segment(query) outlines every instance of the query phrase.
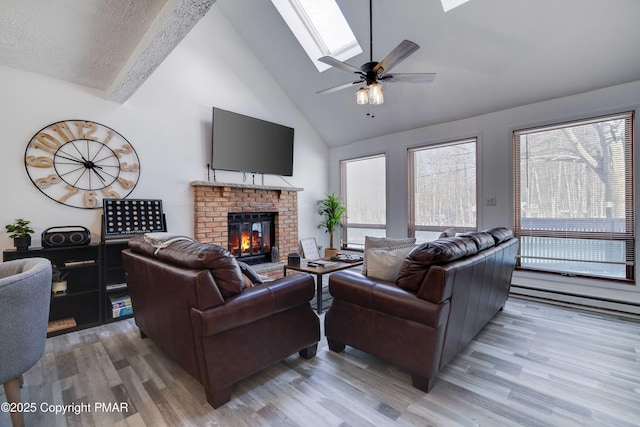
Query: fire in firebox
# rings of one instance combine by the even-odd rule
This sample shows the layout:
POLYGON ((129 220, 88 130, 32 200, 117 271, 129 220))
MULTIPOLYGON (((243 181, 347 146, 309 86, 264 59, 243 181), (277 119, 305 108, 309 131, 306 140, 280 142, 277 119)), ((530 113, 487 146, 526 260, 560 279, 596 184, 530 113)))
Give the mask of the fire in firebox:
POLYGON ((261 229, 261 224, 257 224, 253 223, 251 232, 245 229, 242 230, 240 236, 234 236, 230 245, 232 254, 236 256, 243 254, 252 254, 263 251, 270 252, 268 235, 264 240, 263 237, 263 233, 261 229), (267 241, 266 242, 267 247, 263 247, 263 240, 267 241))
POLYGON ((229 213, 229 219, 228 248, 232 255, 242 259, 245 262, 252 264, 269 261, 272 243, 274 236, 274 222, 275 214, 271 213, 229 213))

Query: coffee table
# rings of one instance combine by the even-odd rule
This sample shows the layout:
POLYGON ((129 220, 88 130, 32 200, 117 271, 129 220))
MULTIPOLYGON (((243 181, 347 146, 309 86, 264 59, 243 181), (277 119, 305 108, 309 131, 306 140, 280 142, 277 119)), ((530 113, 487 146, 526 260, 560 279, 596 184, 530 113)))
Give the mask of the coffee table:
POLYGON ((322 292, 323 282, 323 275, 351 268, 363 264, 363 260, 352 262, 333 261, 327 258, 319 260, 325 262, 330 262, 330 265, 320 266, 309 266, 308 263, 314 261, 302 260, 301 261, 300 265, 290 265, 288 264, 284 266, 284 275, 287 276, 287 270, 291 270, 308 273, 316 276, 316 295, 317 313, 321 314, 323 310, 322 292))

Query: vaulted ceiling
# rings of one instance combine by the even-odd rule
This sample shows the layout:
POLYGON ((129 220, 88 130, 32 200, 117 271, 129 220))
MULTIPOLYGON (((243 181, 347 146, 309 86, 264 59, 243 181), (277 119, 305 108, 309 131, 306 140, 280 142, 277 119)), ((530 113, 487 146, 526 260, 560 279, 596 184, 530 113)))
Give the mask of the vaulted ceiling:
MULTIPOLYGON (((52 0, 34 1, 0 0, 0 65, 37 73, 103 90, 109 99, 124 102, 140 85, 206 11, 223 14, 328 145, 336 146, 371 137, 458 119, 633 81, 640 80, 640 0, 472 0, 446 13, 438 0, 373 0, 373 58, 379 61, 405 38, 415 42, 422 47, 392 71, 405 73, 436 72, 438 77, 430 84, 384 83, 385 101, 382 106, 358 106, 355 102, 355 87, 324 95, 316 95, 317 91, 353 80, 349 73, 336 69, 318 72, 269 0, 52 0)), ((368 0, 337 0, 364 52, 347 62, 357 67, 370 60, 368 0)))

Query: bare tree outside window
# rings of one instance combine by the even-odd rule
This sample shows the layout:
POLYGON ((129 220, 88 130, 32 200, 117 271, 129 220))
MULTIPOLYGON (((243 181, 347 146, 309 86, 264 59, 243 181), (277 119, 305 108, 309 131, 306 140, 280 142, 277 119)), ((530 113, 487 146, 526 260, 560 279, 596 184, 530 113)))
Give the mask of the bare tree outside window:
POLYGON ((417 148, 409 150, 410 177, 410 202, 411 206, 410 231, 419 240, 429 240, 438 236, 443 229, 452 228, 459 232, 476 230, 477 224, 477 172, 476 139, 469 139, 446 144, 417 148))
POLYGON ((352 247, 364 247, 364 235, 380 237, 386 237, 386 160, 384 154, 370 157, 341 161, 342 185, 342 195, 346 208, 346 220, 343 226, 343 242, 352 247))
POLYGON ((633 257, 634 233, 632 162, 632 114, 626 114, 514 132, 516 233, 521 240, 519 267, 559 272, 570 275, 576 274, 624 279, 633 279, 633 257))

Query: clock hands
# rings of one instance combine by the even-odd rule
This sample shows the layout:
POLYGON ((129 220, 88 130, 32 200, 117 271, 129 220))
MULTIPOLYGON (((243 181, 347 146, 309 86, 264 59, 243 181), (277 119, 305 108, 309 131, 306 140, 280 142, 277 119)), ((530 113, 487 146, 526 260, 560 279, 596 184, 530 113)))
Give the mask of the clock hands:
POLYGON ((59 152, 59 150, 57 154, 56 152, 56 156, 57 156, 64 159, 69 160, 76 163, 84 164, 84 162, 83 160, 79 160, 75 158, 64 156, 60 154, 58 154, 59 152))
POLYGON ((112 178, 111 183, 118 177, 104 169, 106 168, 113 168, 120 169, 119 162, 116 155, 111 150, 107 148, 111 153, 97 160, 96 159, 106 146, 100 144, 100 148, 92 155, 90 146, 93 141, 85 140, 70 141, 70 142, 59 149, 54 155, 60 159, 66 160, 69 162, 55 162, 59 165, 78 165, 79 167, 60 173, 60 177, 80 173, 72 184, 75 188, 81 180, 86 179, 89 189, 93 189, 92 179, 94 175, 100 181, 102 188, 109 184, 108 179, 112 178), (111 158, 116 159, 117 165, 105 164, 98 164, 111 158), (72 146, 76 153, 72 153, 68 151, 64 151, 62 148, 72 146), (82 144, 84 141, 85 147, 78 146, 78 144, 82 144), (86 157, 81 149, 86 149, 86 157))
MULTIPOLYGON (((103 183, 106 183, 106 180, 98 170, 113 178, 116 178, 116 176, 104 170, 103 166, 97 165, 96 163, 88 165, 84 162, 68 158, 63 156, 58 156, 65 159, 71 160, 75 163, 58 162, 58 164, 79 164, 82 166, 80 167, 61 174, 62 175, 67 175, 71 173, 76 172, 82 169, 85 171, 89 170, 95 174, 103 183)), ((118 166, 107 165, 104 167, 114 167, 118 168, 118 166)), ((75 181, 77 185, 79 179, 75 181)))
POLYGON ((91 181, 91 171, 100 179, 104 185, 106 183, 106 179, 95 169, 102 169, 101 165, 97 165, 93 162, 85 159, 83 155, 79 153, 83 160, 81 160, 63 155, 57 154, 60 158, 74 162, 73 164, 79 164, 83 166, 80 168, 74 169, 60 175, 67 175, 71 173, 76 172, 81 169, 84 168, 83 172, 80 175, 75 181, 73 185, 76 186, 80 180, 84 175, 86 171, 90 171, 88 176, 89 184, 89 188, 92 188, 91 181))

